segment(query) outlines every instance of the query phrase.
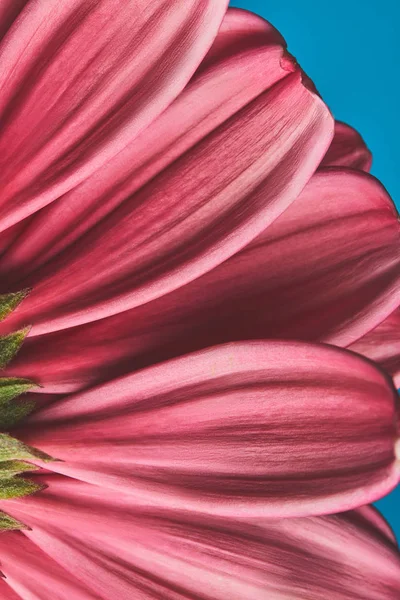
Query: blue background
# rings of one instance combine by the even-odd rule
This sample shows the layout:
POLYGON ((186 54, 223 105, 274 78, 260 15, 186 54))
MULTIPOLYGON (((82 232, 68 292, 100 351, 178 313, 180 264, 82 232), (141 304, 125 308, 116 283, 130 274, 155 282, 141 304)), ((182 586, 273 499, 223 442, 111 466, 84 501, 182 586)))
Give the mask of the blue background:
MULTIPOLYGON (((400 0, 337 0, 333 3, 324 3, 313 0, 286 0, 282 1, 254 0, 231 1, 232 6, 245 8, 261 15, 273 24, 286 38, 289 49, 316 84, 319 91, 337 119, 347 122, 353 126, 361 133, 373 154, 372 173, 380 179, 400 208, 400 181, 397 167, 399 159, 398 142, 400 135, 399 102, 400 82, 400 42, 396 41, 400 16, 400 0)), ((394 529, 400 542, 400 487, 377 504, 394 529)))

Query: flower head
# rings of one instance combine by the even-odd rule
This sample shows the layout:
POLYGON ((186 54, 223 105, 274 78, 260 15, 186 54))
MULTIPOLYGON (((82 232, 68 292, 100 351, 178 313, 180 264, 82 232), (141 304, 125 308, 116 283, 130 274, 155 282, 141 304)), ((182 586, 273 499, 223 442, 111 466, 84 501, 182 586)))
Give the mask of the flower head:
POLYGON ((0 586, 5 599, 54 598, 61 600, 217 598, 348 599, 393 599, 400 589, 400 557, 387 525, 369 504, 392 489, 400 480, 398 398, 390 376, 399 378, 400 228, 395 208, 383 186, 367 173, 372 157, 358 133, 334 119, 276 30, 254 14, 227 8, 225 0, 23 0, 3 0, 0 9, 1 192, 0 197, 0 366, 5 369, 0 384, 0 528, 0 561, 5 577, 0 586))

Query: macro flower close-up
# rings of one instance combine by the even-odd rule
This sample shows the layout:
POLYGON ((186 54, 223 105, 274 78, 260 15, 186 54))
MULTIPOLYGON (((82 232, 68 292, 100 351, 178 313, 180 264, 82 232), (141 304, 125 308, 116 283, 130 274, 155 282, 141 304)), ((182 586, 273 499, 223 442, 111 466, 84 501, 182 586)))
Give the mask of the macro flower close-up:
POLYGON ((400 597, 400 556, 395 535, 373 504, 400 483, 400 440, 398 388, 400 384, 400 224, 396 207, 382 183, 370 174, 372 156, 359 132, 335 118, 313 82, 289 51, 281 34, 259 15, 229 6, 227 0, 0 0, 0 572, 0 597, 9 600, 396 600, 400 597))

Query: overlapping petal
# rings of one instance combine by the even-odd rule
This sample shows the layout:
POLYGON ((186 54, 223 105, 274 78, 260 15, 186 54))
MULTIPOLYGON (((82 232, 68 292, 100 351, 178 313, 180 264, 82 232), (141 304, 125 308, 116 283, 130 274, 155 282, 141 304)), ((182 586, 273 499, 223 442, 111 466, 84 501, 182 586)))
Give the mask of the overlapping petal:
POLYGON ((2 598, 15 600, 28 599, 37 600, 45 598, 51 598, 55 600, 97 600, 96 595, 82 582, 51 557, 48 552, 32 542, 21 532, 14 532, 0 535, 0 567, 8 572, 1 591, 5 594, 2 598))
POLYGON ((381 365, 382 368, 393 377, 396 387, 400 387, 400 308, 398 308, 381 323, 375 328, 354 343, 348 347, 353 351, 362 354, 381 365))
POLYGON ((48 488, 33 496, 1 502, 1 508, 27 526, 0 537, 0 591, 7 600, 111 600, 190 600, 252 600, 266 597, 283 600, 394 600, 400 593, 400 557, 392 531, 369 505, 340 515, 313 517, 351 509, 375 501, 400 481, 399 402, 390 378, 357 352, 378 361, 390 375, 399 375, 400 227, 394 206, 382 186, 367 174, 372 158, 358 132, 339 122, 331 145, 333 120, 308 78, 288 53, 282 36, 269 24, 245 11, 229 10, 221 24, 227 0, 164 1, 122 0, 15 0, 0 0, 0 110, 2 118, 0 141, 0 257, 1 293, 34 288, 1 327, 1 334, 31 324, 30 337, 9 370, 11 375, 31 378, 43 385, 45 399, 13 436, 59 460, 44 464, 31 453, 28 460, 46 468, 31 477, 48 488), (353 352, 303 340, 349 346, 353 352))
POLYGON ((24 554, 30 547, 36 569, 37 581, 60 578, 61 585, 55 585, 60 600, 70 600, 62 583, 63 570, 69 572, 75 585, 83 585, 100 599, 105 600, 115 596, 124 600, 142 598, 226 600, 227 594, 231 599, 278 598, 284 600, 326 600, 328 593, 331 600, 394 600, 400 591, 400 557, 388 526, 376 510, 368 506, 341 515, 272 521, 234 521, 224 518, 132 506, 129 496, 61 477, 49 476, 40 478, 50 487, 39 496, 5 503, 7 509, 28 523, 32 529, 23 534, 10 534, 13 538, 8 554, 5 537, 0 546, 0 562, 8 581, 17 583, 28 557, 24 554), (47 572, 43 573, 41 559, 43 550, 48 556, 47 572), (16 572, 15 559, 21 563, 21 570, 16 572), (53 570, 54 560, 60 565, 53 570))
POLYGON ((36 377, 46 392, 64 393, 76 390, 159 361, 222 342, 264 338, 296 338, 302 340, 321 341, 346 346, 370 332, 396 308, 400 300, 400 227, 392 201, 378 182, 369 175, 344 169, 325 169, 316 174, 293 204, 257 238, 240 252, 197 280, 159 299, 132 310, 97 322, 47 335, 29 337, 12 366, 11 373, 23 377, 36 377))
POLYGON ((72 244, 158 173, 246 105, 295 69, 294 63, 285 57, 285 42, 265 20, 244 11, 230 9, 227 13, 212 47, 195 76, 182 93, 149 127, 103 167, 100 172, 96 171, 81 184, 38 213, 24 229, 23 235, 18 237, 2 259, 1 268, 3 272, 16 272, 19 279, 29 274, 72 244))
POLYGON ((29 0, 0 0, 0 41, 8 31, 29 0))
POLYGON ((334 136, 331 144, 321 164, 323 167, 328 166, 339 166, 348 167, 361 170, 368 172, 370 170, 372 162, 372 155, 360 134, 354 129, 348 125, 336 120, 334 136))
POLYGON ((330 138, 331 119, 325 107, 316 96, 302 85, 300 72, 294 72, 251 102, 116 209, 63 255, 51 261, 43 269, 38 280, 37 274, 20 283, 34 288, 28 300, 9 320, 9 326, 15 328, 17 320, 31 323, 36 334, 62 329, 103 318, 145 303, 179 287, 212 269, 235 253, 253 239, 294 200, 314 171, 330 138))
POLYGON ((2 579, 0 579, 0 589, 1 597, 5 600, 21 600, 21 596, 20 596, 2 579))
POLYGON ((28 419, 23 430, 16 433, 19 439, 63 461, 51 463, 47 468, 83 480, 132 493, 132 503, 145 502, 150 506, 162 506, 232 516, 289 516, 327 513, 348 509, 374 500, 393 488, 399 480, 399 466, 395 454, 395 443, 398 436, 397 395, 389 380, 369 362, 354 354, 328 346, 297 343, 259 341, 220 346, 160 364, 72 396, 44 408, 28 419))
POLYGON ((66 193, 110 160, 162 112, 186 85, 211 45, 220 25, 227 6, 226 0, 190 0, 186 2, 157 0, 150 3, 143 0, 102 0, 98 1, 76 0, 61 3, 57 0, 31 0, 3 40, 0 50, 0 110, 2 121, 0 144, 1 168, 0 229, 4 230, 66 193))

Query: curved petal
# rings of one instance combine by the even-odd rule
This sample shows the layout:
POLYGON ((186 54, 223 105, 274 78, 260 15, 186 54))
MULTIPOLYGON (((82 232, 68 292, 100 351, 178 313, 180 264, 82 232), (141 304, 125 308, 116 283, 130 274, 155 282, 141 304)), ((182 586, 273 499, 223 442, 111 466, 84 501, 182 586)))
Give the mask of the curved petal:
MULTIPOLYGON (((400 556, 395 545, 382 531, 385 522, 371 506, 334 516, 270 521, 233 521, 225 518, 171 511, 131 507, 128 496, 75 481, 52 476, 43 479, 50 487, 39 495, 20 501, 8 501, 5 507, 28 521, 32 530, 26 533, 35 554, 42 548, 71 573, 72 578, 84 581, 103 600, 116 596, 122 599, 142 598, 226 600, 227 595, 234 600, 252 600, 265 597, 289 600, 346 600, 350 598, 392 600, 400 589, 400 556)), ((8 561, 4 571, 8 577, 8 561)))
POLYGON ((349 346, 349 349, 365 356, 376 362, 388 373, 393 377, 396 387, 400 387, 400 308, 397 308, 394 312, 389 315, 385 320, 376 327, 354 343, 349 346))
POLYGON ((377 534, 378 532, 384 536, 385 536, 386 540, 393 544, 397 549, 398 545, 397 540, 395 535, 390 525, 389 524, 379 511, 379 510, 372 505, 365 505, 357 509, 357 512, 366 525, 372 532, 372 530, 377 534))
POLYGON ((28 598, 34 600, 43 600, 48 597, 54 600, 98 600, 98 597, 93 594, 87 586, 71 575, 68 571, 49 555, 45 548, 41 549, 38 545, 34 543, 21 532, 7 532, 0 535, 0 567, 4 570, 6 577, 4 583, 10 590, 1 598, 21 600, 28 598))
POLYGON ((35 274, 24 281, 23 287, 35 287, 27 300, 7 321, 13 329, 18 320, 32 324, 35 335, 62 329, 106 317, 142 304, 180 287, 218 265, 253 239, 291 204, 313 173, 330 139, 331 131, 331 117, 320 99, 303 86, 300 73, 296 70, 259 96, 166 169, 69 249, 44 267, 39 277, 35 274))
POLYGON ((98 322, 43 336, 30 335, 10 369, 10 375, 35 379, 44 386, 44 393, 62 393, 74 391, 147 365, 222 342, 260 338, 284 338, 327 342, 337 345, 347 346, 373 329, 398 306, 400 299, 400 227, 391 199, 377 181, 369 175, 341 169, 326 169, 316 174, 293 204, 251 244, 210 272, 176 291, 135 309, 98 322))
POLYGON ((4 579, 0 579, 0 591, 1 597, 5 600, 21 600, 21 596, 14 591, 6 582, 4 579))
POLYGON ((331 166, 336 166, 349 167, 369 172, 372 164, 372 155, 360 134, 354 129, 348 125, 339 121, 335 121, 335 133, 331 144, 321 164, 322 167, 331 166))
POLYGON ((279 517, 333 512, 352 508, 381 497, 398 483, 400 469, 395 457, 395 443, 397 436, 396 392, 389 382, 372 364, 349 352, 326 346, 284 342, 248 342, 217 347, 158 365, 65 399, 41 410, 26 421, 26 427, 15 435, 23 441, 63 461, 50 463, 46 468, 71 476, 132 493, 133 502, 143 501, 153 506, 167 506, 233 516, 268 516, 279 517))
POLYGON ((161 113, 182 90, 208 50, 216 35, 227 6, 226 0, 187 0, 184 4, 179 0, 155 0, 149 3, 145 0, 102 0, 94 2, 75 0, 61 3, 57 0, 32 0, 23 12, 2 45, 0 51, 0 108, 2 127, 0 140, 1 190, 0 202, 1 212, 0 229, 4 230, 66 193, 110 160, 161 113))
POLYGON ((227 12, 213 46, 194 77, 179 97, 141 134, 104 166, 81 184, 36 214, 14 245, 1 260, 0 266, 1 272, 17 272, 20 279, 33 271, 71 245, 157 174, 260 94, 271 87, 295 68, 293 64, 284 60, 284 41, 277 38, 277 32, 264 20, 248 13, 232 9, 227 12))
POLYGON ((29 0, 0 0, 0 41, 6 35, 16 19, 29 0))

